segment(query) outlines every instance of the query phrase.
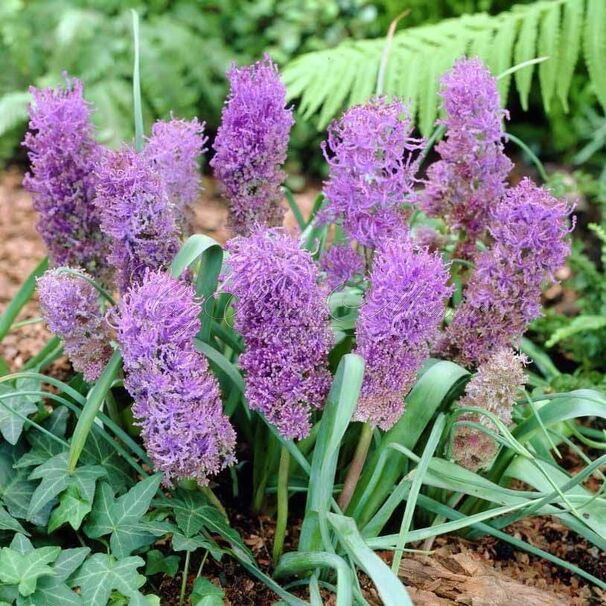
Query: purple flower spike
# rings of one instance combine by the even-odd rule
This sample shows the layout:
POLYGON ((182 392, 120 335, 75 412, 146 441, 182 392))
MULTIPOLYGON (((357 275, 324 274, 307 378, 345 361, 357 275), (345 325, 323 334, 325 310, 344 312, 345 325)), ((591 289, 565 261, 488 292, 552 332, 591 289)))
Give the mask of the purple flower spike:
POLYGON ((93 137, 93 128, 90 121, 90 108, 83 96, 83 85, 78 79, 67 79, 65 88, 29 89, 34 99, 30 109, 29 131, 25 136, 24 145, 29 151, 31 170, 24 178, 24 187, 33 194, 33 204, 39 215, 38 230, 46 245, 53 264, 84 268, 94 276, 106 281, 110 280, 105 259, 108 246, 107 240, 99 229, 100 219, 98 209, 93 205, 96 183, 94 169, 99 160, 101 149, 93 137))
POLYGON ((442 158, 430 166, 427 172, 428 178, 421 202, 422 209, 430 215, 445 218, 451 228, 463 230, 466 237, 456 254, 470 258, 475 252, 475 243, 484 233, 489 221, 491 208, 504 196, 506 185, 505 180, 513 165, 504 154, 505 135, 502 122, 507 113, 501 106, 496 80, 481 61, 477 59, 460 59, 442 79, 441 94, 446 117, 441 123, 447 127, 447 136, 435 147, 442 158))
POLYGON ((164 180, 170 201, 175 210, 178 224, 187 224, 187 211, 196 201, 202 189, 198 167, 199 159, 206 150, 205 145, 208 139, 204 134, 204 125, 195 118, 190 121, 173 119, 169 121, 158 121, 153 125, 151 137, 147 141, 144 151, 145 156, 152 162, 164 180))
POLYGON ((97 171, 98 183, 95 203, 101 214, 101 228, 111 238, 112 248, 108 260, 117 270, 118 288, 124 293, 130 285, 141 281, 147 269, 166 269, 179 249, 179 232, 163 178, 155 169, 153 163, 143 154, 139 154, 129 147, 117 151, 106 151, 97 171))
POLYGON ((285 438, 305 438, 310 430, 310 409, 322 407, 331 382, 331 377, 327 367, 327 356, 333 342, 325 293, 318 285, 319 272, 309 252, 299 249, 297 240, 280 229, 258 231, 248 238, 239 237, 228 242, 230 272, 224 279, 222 289, 235 295, 235 327, 243 336, 247 351, 240 356, 240 365, 246 376, 246 397, 251 408, 264 414, 285 438))
POLYGON ((280 186, 286 176, 280 167, 286 160, 289 133, 293 124, 292 109, 285 108, 286 90, 280 79, 277 68, 267 56, 262 61, 240 69, 233 65, 228 73, 230 92, 222 113, 222 122, 213 145, 216 153, 210 163, 226 197, 231 205, 231 220, 233 231, 239 235, 248 235, 258 226, 281 226, 284 214, 281 202, 280 186))
POLYGON ((173 480, 192 478, 205 485, 209 478, 234 462, 235 431, 222 411, 218 382, 209 371, 206 358, 194 349, 193 340, 200 327, 198 316, 200 308, 196 302, 193 288, 163 272, 147 270, 140 284, 133 286, 122 299, 116 321, 117 333, 123 356, 126 373, 125 385, 135 400, 133 412, 138 423, 142 428, 142 435, 148 453, 156 469, 165 473, 165 484, 171 485, 173 480))
POLYGON ((325 271, 327 276, 326 281, 328 288, 332 291, 338 290, 357 275, 362 275, 364 271, 364 259, 348 244, 333 244, 323 255, 321 261, 321 268, 325 271))
POLYGON ((376 246, 381 239, 389 237, 405 227, 405 204, 412 201, 417 163, 412 160, 412 153, 420 148, 421 141, 411 138, 413 126, 402 103, 379 98, 365 105, 353 107, 344 114, 341 119, 332 123, 328 130, 328 140, 324 142, 322 148, 330 169, 330 175, 324 186, 324 193, 329 203, 319 216, 322 222, 340 222, 350 238, 365 246, 376 246))
POLYGON ((568 219, 572 209, 552 196, 546 189, 538 187, 528 179, 524 179, 518 186, 510 190, 494 211, 491 221, 490 233, 494 240, 493 247, 477 256, 476 269, 467 286, 463 303, 458 307, 440 350, 454 356, 457 361, 469 366, 484 362, 496 351, 516 344, 531 321, 540 315, 540 302, 541 284, 546 279, 553 279, 553 274, 565 261, 570 249, 566 236, 569 232, 568 219))
MULTIPOLYGON (((458 403, 458 407, 468 407, 481 408, 493 413, 506 425, 510 425, 512 421, 512 410, 518 393, 526 381, 524 366, 527 362, 526 358, 509 349, 502 349, 497 351, 485 362, 479 366, 477 372, 467 385, 464 396, 458 403)), ((487 434, 470 426, 456 426, 451 447, 453 457, 457 463, 473 471, 489 467, 498 451, 499 444, 487 434)), ((456 418, 460 421, 469 421, 481 424, 494 431, 498 430, 488 417, 475 413, 466 413, 456 418)))
POLYGON ((371 275, 371 285, 361 306, 356 328, 357 351, 366 361, 366 370, 358 407, 354 415, 355 420, 367 422, 386 430, 393 426, 404 411, 404 398, 414 383, 417 371, 428 356, 430 346, 436 337, 444 315, 446 301, 452 290, 448 285, 448 271, 439 255, 422 250, 415 250, 409 240, 385 240, 377 250, 371 275))
POLYGON ((97 291, 93 285, 85 279, 65 272, 60 269, 47 271, 38 281, 38 290, 42 314, 51 331, 63 340, 65 351, 76 371, 82 372, 86 381, 92 382, 98 379, 112 354, 109 328, 100 310, 97 291))

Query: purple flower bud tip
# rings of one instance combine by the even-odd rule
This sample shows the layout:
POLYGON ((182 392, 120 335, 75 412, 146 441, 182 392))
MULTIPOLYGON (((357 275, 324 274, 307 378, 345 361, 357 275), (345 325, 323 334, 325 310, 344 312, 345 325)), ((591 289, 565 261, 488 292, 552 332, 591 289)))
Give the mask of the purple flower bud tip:
POLYGON ((33 204, 39 215, 38 230, 48 249, 52 262, 56 265, 81 267, 97 277, 107 282, 111 280, 105 260, 108 248, 107 240, 99 228, 100 222, 99 210, 93 204, 96 186, 95 169, 101 154, 101 149, 93 137, 93 128, 90 121, 90 108, 83 96, 83 85, 78 79, 67 79, 65 88, 29 89, 34 99, 30 109, 29 130, 24 139, 24 146, 28 148, 32 171, 24 177, 24 187, 33 194, 33 204))
POLYGON ((82 372, 86 381, 92 382, 98 379, 112 354, 109 328, 100 310, 97 289, 85 278, 66 273, 63 268, 47 271, 37 282, 42 314, 51 331, 63 340, 65 351, 76 371, 82 372))
POLYGON ((235 327, 243 335, 246 351, 240 357, 240 365, 245 374, 247 400, 251 408, 260 412, 287 438, 303 438, 309 434, 311 409, 322 407, 331 382, 327 359, 333 340, 329 324, 329 312, 326 301, 326 293, 319 285, 319 272, 309 252, 299 248, 297 240, 281 229, 257 230, 251 236, 232 239, 227 245, 229 271, 223 281, 222 289, 235 296, 235 327))
POLYGON ((147 141, 144 151, 145 156, 151 161, 164 180, 169 199, 177 215, 178 224, 186 223, 188 208, 192 206, 197 199, 202 189, 198 165, 200 157, 206 150, 205 145, 208 140, 204 135, 204 125, 195 118, 190 121, 173 119, 169 121, 158 121, 153 125, 151 137, 147 141))
POLYGON ((240 69, 234 66, 229 70, 230 92, 223 111, 222 120, 213 146, 216 153, 210 163, 231 206, 231 221, 234 232, 239 235, 248 235, 258 226, 280 226, 283 220, 284 210, 281 205, 280 186, 286 176, 280 167, 286 160, 289 133, 293 124, 292 109, 285 108, 286 90, 280 79, 277 68, 267 56, 262 61, 240 69))
POLYGON ((377 98, 367 104, 350 108, 339 120, 332 123, 328 131, 328 139, 323 145, 323 151, 330 168, 329 178, 324 187, 324 191, 328 204, 318 217, 323 222, 340 222, 350 238, 365 246, 376 246, 381 238, 390 236, 405 229, 405 204, 412 202, 417 162, 413 160, 413 153, 421 148, 421 141, 411 138, 413 126, 402 103, 398 101, 390 102, 383 98, 377 98))
POLYGON ((440 92, 446 117, 442 122, 446 127, 446 138, 437 145, 436 149, 442 158, 428 168, 426 186, 421 198, 421 206, 429 215, 444 218, 452 229, 464 231, 465 238, 456 254, 463 257, 472 257, 475 253, 475 243, 484 233, 489 223, 491 208, 505 195, 506 179, 513 165, 504 153, 505 134, 501 123, 508 113, 501 108, 496 79, 490 73, 481 60, 477 59, 460 59, 442 79, 440 92))

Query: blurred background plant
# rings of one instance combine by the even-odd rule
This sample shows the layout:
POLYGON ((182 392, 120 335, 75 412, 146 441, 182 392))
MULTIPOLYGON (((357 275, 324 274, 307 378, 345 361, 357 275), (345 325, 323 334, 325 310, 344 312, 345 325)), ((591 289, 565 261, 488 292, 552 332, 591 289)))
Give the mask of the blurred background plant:
MULTIPOLYGON (((195 115, 206 121, 212 136, 226 90, 225 70, 231 62, 249 63, 267 52, 285 70, 293 100, 304 84, 299 75, 301 65, 314 68, 315 52, 335 48, 341 54, 349 49, 357 55, 343 55, 357 75, 367 70, 362 49, 371 48, 380 54, 389 23, 404 11, 408 11, 397 36, 408 35, 411 27, 434 25, 415 34, 429 44, 428 51, 439 56, 453 41, 452 31, 468 22, 443 20, 473 14, 471 49, 479 50, 486 33, 476 23, 489 23, 485 16, 510 11, 515 4, 524 4, 511 13, 516 19, 498 18, 495 24, 505 24, 506 33, 491 40, 500 53, 493 52, 495 63, 508 66, 524 55, 548 54, 559 46, 570 48, 571 75, 567 114, 558 94, 545 113, 541 91, 553 87, 555 60, 535 69, 540 75, 532 81, 530 68, 514 77, 522 98, 528 97, 527 111, 522 111, 516 95, 509 94, 515 132, 544 158, 561 157, 576 163, 599 164, 606 139, 606 122, 583 62, 575 58, 581 55, 581 36, 587 53, 588 22, 583 19, 590 6, 602 4, 591 0, 533 1, 491 0, 377 0, 262 0, 251 2, 244 0, 4 0, 0 6, 0 163, 23 157, 18 144, 24 132, 29 84, 40 86, 55 84, 64 70, 87 82, 87 97, 97 106, 98 139, 111 145, 132 137, 130 72, 132 68, 132 47, 129 35, 129 8, 136 8, 141 17, 143 103, 146 122, 174 113, 186 119, 195 115), (570 46, 571 34, 577 42, 570 46)), ((355 93, 345 102, 346 73, 335 79, 320 73, 325 92, 307 86, 292 139, 289 173, 321 174, 322 168, 317 145, 328 119, 360 95, 355 93), (328 112, 322 105, 324 96, 332 98, 328 112)), ((422 84, 425 76, 411 64, 401 64, 394 50, 391 70, 410 70, 421 87, 412 92, 422 121, 430 124, 435 113, 435 93, 422 84)), ((601 24, 591 34, 598 53, 606 35, 598 36, 601 24)), ((438 71, 445 71, 450 59, 443 64, 438 71)), ((437 83, 437 70, 429 79, 437 83)), ((375 57, 372 69, 379 65, 375 57)))

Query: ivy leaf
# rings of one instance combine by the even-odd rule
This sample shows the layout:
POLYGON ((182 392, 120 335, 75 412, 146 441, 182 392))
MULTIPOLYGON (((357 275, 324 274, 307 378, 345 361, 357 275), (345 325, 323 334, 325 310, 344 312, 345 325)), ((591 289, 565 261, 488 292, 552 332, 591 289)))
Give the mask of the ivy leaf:
MULTIPOLYGON (((0 445, 0 497, 9 513, 15 518, 26 519, 29 505, 37 483, 27 478, 29 472, 24 469, 14 469, 15 464, 24 456, 24 445, 22 441, 14 447, 5 442, 0 445)), ((30 519, 33 524, 42 526, 46 524, 51 509, 49 504, 30 519)))
POLYGON ((167 556, 159 550, 153 549, 147 553, 147 559, 145 573, 147 577, 155 574, 162 573, 166 574, 171 577, 174 577, 178 572, 180 561, 180 557, 176 555, 171 555, 167 556))
POLYGON ((83 606, 82 598, 70 589, 66 582, 69 576, 77 570, 90 551, 88 547, 63 550, 57 558, 53 565, 54 576, 40 578, 35 593, 26 598, 19 598, 16 606, 83 606))
POLYGON ((41 479, 40 483, 35 490, 28 509, 28 519, 70 486, 76 486, 82 498, 92 503, 94 497, 96 480, 100 477, 106 475, 106 471, 100 466, 93 466, 89 465, 76 468, 71 474, 68 470, 68 452, 62 452, 36 468, 30 475, 29 479, 41 479))
POLYGON ((61 547, 44 547, 23 553, 12 546, 15 541, 14 539, 10 547, 3 547, 0 551, 0 580, 4 583, 18 586, 19 593, 23 596, 29 596, 36 591, 37 582, 40 577, 55 575, 53 569, 48 565, 55 560, 61 551, 61 547))
POLYGON ((15 518, 8 513, 4 507, 0 504, 0 530, 6 530, 13 531, 19 533, 28 534, 27 532, 15 518))
POLYGON ((174 551, 182 551, 193 552, 200 548, 203 548, 211 551, 215 559, 220 559, 221 553, 221 549, 217 550, 216 546, 200 535, 191 537, 186 536, 177 532, 173 534, 172 540, 172 544, 174 551), (216 553, 219 557, 215 557, 216 553))
POLYGON ((84 528, 87 535, 91 538, 97 538, 111 533, 110 542, 112 553, 119 558, 124 558, 135 550, 151 543, 155 537, 166 533, 171 529, 171 525, 160 521, 151 521, 142 519, 159 487, 161 480, 161 474, 156 474, 145 479, 137 484, 124 495, 115 500, 113 488, 105 482, 101 484, 94 502, 91 514, 87 523, 84 528))
POLYGON ((103 430, 94 426, 87 439, 82 453, 81 460, 83 464, 100 465, 107 471, 107 479, 116 492, 121 493, 133 484, 130 473, 130 469, 122 457, 104 440, 99 435, 103 430))
POLYGON ((0 395, 4 396, 14 393, 14 397, 3 397, 0 401, 0 432, 5 440, 15 446, 22 432, 25 421, 20 415, 27 416, 37 411, 37 406, 31 401, 30 397, 19 394, 19 389, 29 389, 28 386, 20 385, 18 380, 16 386, 12 387, 5 384, 0 384, 0 395), (19 415, 14 412, 15 410, 19 415))
POLYGON ((74 530, 78 530, 86 514, 90 512, 92 507, 92 502, 80 496, 80 493, 76 485, 72 485, 67 490, 63 492, 59 499, 59 506, 52 511, 48 525, 48 531, 53 532, 65 523, 69 523, 74 530))
POLYGON ((138 590, 145 582, 145 577, 137 572, 138 568, 144 565, 144 560, 137 556, 132 556, 119 560, 109 554, 96 553, 87 560, 76 574, 72 577, 71 582, 72 587, 80 587, 83 604, 87 606, 106 606, 111 595, 114 590, 131 599, 131 604, 142 596, 138 590))
POLYGON ((225 595, 223 589, 215 585, 208 579, 200 577, 196 579, 192 590, 191 599, 192 606, 223 606, 225 599, 225 595))
POLYGON ((173 514, 178 527, 186 537, 191 537, 198 533, 204 526, 204 518, 201 514, 201 510, 208 504, 206 499, 200 492, 178 489, 173 498, 169 499, 163 496, 156 501, 157 505, 170 510, 173 514))

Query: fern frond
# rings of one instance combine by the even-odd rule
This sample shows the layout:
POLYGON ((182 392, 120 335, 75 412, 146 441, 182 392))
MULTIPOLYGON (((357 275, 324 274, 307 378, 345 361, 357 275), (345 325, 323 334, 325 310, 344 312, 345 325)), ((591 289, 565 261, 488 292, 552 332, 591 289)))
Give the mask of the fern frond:
POLYGON ((604 69, 604 62, 606 55, 606 2, 603 0, 587 0, 587 11, 584 44, 585 57, 587 66, 595 92, 602 105, 606 108, 606 69, 604 69))
POLYGON ((562 35, 560 43, 560 52, 558 56, 558 77, 556 87, 556 92, 565 111, 568 112, 568 95, 574 71, 578 58, 581 42, 585 0, 571 0, 564 5, 564 10, 562 26, 562 35))
POLYGON ((556 79, 559 69, 558 59, 559 55, 560 23, 560 7, 556 6, 553 10, 549 11, 545 18, 542 19, 538 43, 538 52, 543 56, 547 56, 553 59, 542 63, 539 67, 539 77, 543 102, 546 111, 549 111, 551 100, 555 90, 556 79))
MULTIPOLYGON (((522 63, 535 58, 536 54, 538 29, 538 21, 539 13, 533 12, 523 21, 516 44, 514 54, 514 60, 516 64, 522 63)), ((522 108, 526 111, 528 108, 528 98, 531 86, 534 67, 530 66, 525 69, 519 70, 515 75, 516 86, 519 93, 522 108)))
POLYGON ((23 124, 27 120, 28 114, 28 104, 31 99, 29 92, 17 91, 13 91, 0 97, 0 137, 14 128, 23 124))
MULTIPOLYGON (((516 6, 509 11, 493 16, 483 13, 445 20, 439 23, 411 28, 397 33, 393 39, 385 81, 384 94, 402 97, 417 115, 421 130, 425 135, 431 131, 438 111, 436 95, 439 77, 462 55, 482 57, 495 75, 503 74, 514 65, 546 55, 550 59, 540 64, 537 71, 531 64, 515 73, 515 85, 523 107, 526 108, 531 84, 537 73, 544 105, 548 112, 556 98, 567 108, 567 99, 574 70, 577 62, 582 37, 586 64, 599 100, 606 109, 606 0, 540 0, 531 4, 516 6)), ((309 53, 294 60, 285 67, 283 74, 291 99, 300 98, 300 109, 306 117, 318 114, 318 127, 323 129, 342 108, 367 100, 374 92, 384 44, 384 39, 345 42, 333 49, 309 53)), ((505 102, 512 78, 510 74, 500 79, 498 87, 505 102)))

